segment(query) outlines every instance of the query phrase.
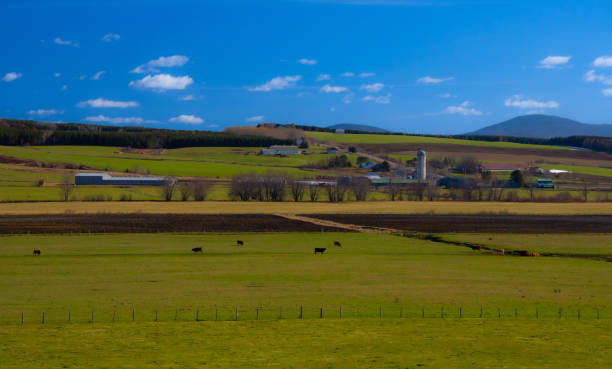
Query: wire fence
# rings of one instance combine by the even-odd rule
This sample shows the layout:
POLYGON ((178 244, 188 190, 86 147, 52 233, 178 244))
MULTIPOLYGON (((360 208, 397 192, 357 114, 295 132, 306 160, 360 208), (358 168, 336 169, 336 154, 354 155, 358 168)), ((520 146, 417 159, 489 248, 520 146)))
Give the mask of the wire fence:
POLYGON ((77 310, 67 310, 51 309, 39 311, 25 311, 0 314, 0 324, 37 324, 96 323, 192 321, 246 321, 296 319, 300 320, 311 319, 572 319, 595 320, 612 319, 612 313, 603 309, 593 308, 562 307, 558 308, 545 307, 523 308, 479 307, 481 308, 454 306, 427 307, 370 305, 366 306, 345 305, 331 306, 294 305, 273 307, 268 306, 240 307, 217 306, 152 309, 123 308, 119 309, 77 310))

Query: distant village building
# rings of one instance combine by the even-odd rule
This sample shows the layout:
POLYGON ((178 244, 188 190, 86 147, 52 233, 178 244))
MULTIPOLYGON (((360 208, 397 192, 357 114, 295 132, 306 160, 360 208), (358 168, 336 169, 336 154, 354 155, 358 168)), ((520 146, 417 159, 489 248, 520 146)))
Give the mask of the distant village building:
POLYGON ((281 145, 273 145, 268 148, 269 149, 264 149, 260 150, 259 155, 296 155, 301 153, 301 152, 298 147, 299 146, 281 145))
POLYGON ((334 147, 331 147, 326 150, 327 155, 328 154, 336 154, 338 153, 338 149, 334 147))
POLYGON ((371 168, 376 164, 370 161, 366 161, 368 162, 362 163, 359 166, 359 168, 364 169, 369 169, 371 168))
POLYGON ((479 172, 494 171, 505 171, 524 170, 528 168, 527 164, 504 163, 483 163, 479 165, 479 172))
POLYGON ((113 177, 105 173, 79 173, 75 175, 75 185, 114 185, 147 186, 159 186, 164 184, 167 178, 159 177, 113 177))
POLYGON ((340 128, 338 128, 335 130, 335 134, 344 134, 345 132, 345 130, 340 128))

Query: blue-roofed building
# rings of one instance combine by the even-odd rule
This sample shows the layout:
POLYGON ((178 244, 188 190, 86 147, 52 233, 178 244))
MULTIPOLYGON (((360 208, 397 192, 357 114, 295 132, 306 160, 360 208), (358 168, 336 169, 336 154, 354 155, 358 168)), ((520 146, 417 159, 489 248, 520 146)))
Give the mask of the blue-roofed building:
POLYGON ((75 185, 114 185, 137 186, 158 186, 163 185, 166 180, 164 177, 114 177, 104 173, 79 173, 75 175, 75 185))

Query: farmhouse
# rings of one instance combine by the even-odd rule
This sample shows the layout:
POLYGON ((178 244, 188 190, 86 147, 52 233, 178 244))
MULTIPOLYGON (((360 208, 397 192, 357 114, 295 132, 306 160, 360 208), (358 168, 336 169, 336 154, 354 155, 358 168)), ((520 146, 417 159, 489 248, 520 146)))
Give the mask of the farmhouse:
POLYGON ((273 145, 266 149, 262 149, 259 153, 259 155, 294 155, 299 154, 301 153, 297 146, 274 145, 273 145))
POLYGON ((79 173, 75 175, 75 185, 124 185, 147 186, 159 186, 164 184, 166 178, 160 177, 113 177, 105 173, 79 173))

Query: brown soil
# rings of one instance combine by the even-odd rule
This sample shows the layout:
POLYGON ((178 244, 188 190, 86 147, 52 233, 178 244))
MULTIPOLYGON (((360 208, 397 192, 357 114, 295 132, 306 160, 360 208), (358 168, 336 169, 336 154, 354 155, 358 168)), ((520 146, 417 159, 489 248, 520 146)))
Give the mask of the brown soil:
POLYGON ((6 215, 0 216, 0 234, 55 233, 144 233, 167 232, 309 232, 332 231, 346 231, 345 229, 305 222, 299 220, 289 219, 273 215, 259 214, 150 214, 130 213, 128 214, 88 214, 26 215, 6 215))
POLYGON ((314 215, 310 214, 308 217, 339 223, 362 226, 432 233, 450 233, 454 232, 461 233, 612 233, 612 216, 603 215, 557 216, 541 215, 476 215, 460 214, 442 215, 422 214, 414 215, 392 214, 324 214, 314 215))

